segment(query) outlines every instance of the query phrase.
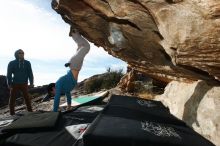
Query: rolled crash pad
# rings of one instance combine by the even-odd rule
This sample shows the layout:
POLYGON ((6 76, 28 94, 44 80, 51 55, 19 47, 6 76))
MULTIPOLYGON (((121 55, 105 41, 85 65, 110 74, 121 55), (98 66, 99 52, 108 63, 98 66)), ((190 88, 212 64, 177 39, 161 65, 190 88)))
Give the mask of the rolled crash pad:
POLYGON ((28 113, 27 113, 23 116, 22 116, 18 119, 13 122, 9 125, 3 128, 2 132, 20 132, 31 131, 40 130, 44 130, 51 129, 55 127, 57 122, 59 118, 60 113, 58 112, 30 112, 28 113))

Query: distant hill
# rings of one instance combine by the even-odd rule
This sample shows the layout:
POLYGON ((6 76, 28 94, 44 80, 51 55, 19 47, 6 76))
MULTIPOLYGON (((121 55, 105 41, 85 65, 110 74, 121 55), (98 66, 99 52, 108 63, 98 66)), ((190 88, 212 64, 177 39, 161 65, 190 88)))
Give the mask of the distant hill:
MULTIPOLYGON (((103 89, 109 89, 116 86, 123 74, 122 75, 122 71, 112 71, 110 70, 105 73, 96 75, 95 75, 82 81, 83 82, 79 82, 72 92, 72 95, 77 96, 77 95, 88 94, 93 92, 97 92, 103 89)), ((0 76, 0 108, 2 109, 6 107, 6 109, 8 104, 9 98, 9 90, 7 86, 6 76, 0 76)), ((37 99, 41 100, 46 93, 47 95, 47 89, 46 91, 47 85, 42 85, 44 86, 40 86, 29 89, 29 93, 34 100, 31 101, 39 100, 37 99)), ((16 100, 16 106, 18 106, 24 104, 24 99, 22 98, 22 94, 18 94, 16 100)))

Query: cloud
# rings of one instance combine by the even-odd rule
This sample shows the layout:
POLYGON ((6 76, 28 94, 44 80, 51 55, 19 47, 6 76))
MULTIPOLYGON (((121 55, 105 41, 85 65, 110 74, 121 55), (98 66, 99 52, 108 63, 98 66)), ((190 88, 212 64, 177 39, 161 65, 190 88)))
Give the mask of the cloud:
POLYGON ((2 20, 0 29, 1 31, 1 35, 0 37, 2 41, 1 47, 9 51, 4 51, 1 55, 5 56, 9 56, 18 48, 22 48, 30 58, 37 59, 41 58, 42 59, 46 58, 47 59, 60 59, 65 57, 69 53, 73 46, 77 46, 73 42, 68 36, 68 25, 64 23, 60 23, 61 19, 59 16, 48 12, 33 5, 27 1, 20 0, 18 1, 6 1, 6 4, 0 6, 2 11, 1 16, 2 20), (67 51, 62 51, 67 47, 67 51))
MULTIPOLYGON (((3 2, 5 3, 0 6, 0 16, 1 20, 0 27, 0 41, 1 39, 0 48, 0 61, 2 61, 0 67, 0 74, 6 74, 7 64, 10 60, 14 59, 14 52, 19 48, 23 49, 25 53, 25 58, 30 61, 31 61, 36 81, 36 84, 40 85, 51 80, 55 80, 61 75, 66 74, 66 69, 63 65, 70 59, 75 52, 77 47, 75 43, 72 38, 68 36, 69 32, 69 25, 64 22, 60 16, 60 15, 50 8, 50 1, 40 0, 33 0, 29 1, 25 0, 21 0, 11 1, 8 0, 3 2)), ((97 73, 104 72, 108 66, 118 66, 121 64, 126 65, 125 63, 117 59, 115 64, 115 58, 109 55, 103 48, 99 48, 95 46, 91 42, 91 50, 85 59, 84 63, 84 67, 91 71, 91 73, 84 70, 87 74, 82 74, 78 79, 83 79, 97 73)))

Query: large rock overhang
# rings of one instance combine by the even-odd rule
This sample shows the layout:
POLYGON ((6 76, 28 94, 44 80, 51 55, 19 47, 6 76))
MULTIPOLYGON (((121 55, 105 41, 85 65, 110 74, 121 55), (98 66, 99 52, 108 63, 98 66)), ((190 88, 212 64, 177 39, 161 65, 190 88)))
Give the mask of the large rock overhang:
POLYGON ((116 0, 53 0, 52 5, 53 9, 62 16, 63 20, 79 30, 82 35, 97 46, 103 47, 109 54, 126 62, 134 68, 153 78, 166 82, 173 80, 184 81, 206 80, 212 82, 220 82, 220 1, 212 0, 201 1, 197 0, 116 0))

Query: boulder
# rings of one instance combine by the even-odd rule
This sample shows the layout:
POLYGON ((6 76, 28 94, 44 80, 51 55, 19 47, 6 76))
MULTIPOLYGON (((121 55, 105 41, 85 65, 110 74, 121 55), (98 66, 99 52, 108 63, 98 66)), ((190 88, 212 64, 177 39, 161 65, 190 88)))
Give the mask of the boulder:
POLYGON ((62 16, 63 20, 80 31, 82 35, 97 46, 100 46, 111 55, 121 59, 128 63, 131 67, 142 72, 151 77, 168 83, 173 80, 182 81, 194 81, 199 80, 216 81, 220 81, 220 1, 218 0, 131 0, 62 0, 53 0, 52 5, 53 9, 62 16))
POLYGON ((170 82, 165 89, 164 94, 158 96, 157 95, 155 99, 163 102, 165 105, 169 107, 171 113, 180 119, 184 120, 186 123, 199 133, 214 143, 215 145, 220 146, 220 118, 220 86, 215 86, 209 85, 204 81, 198 81, 191 83, 186 83, 175 81, 170 82))
POLYGON ((0 108, 7 105, 9 100, 9 90, 7 84, 6 76, 0 75, 0 108))

